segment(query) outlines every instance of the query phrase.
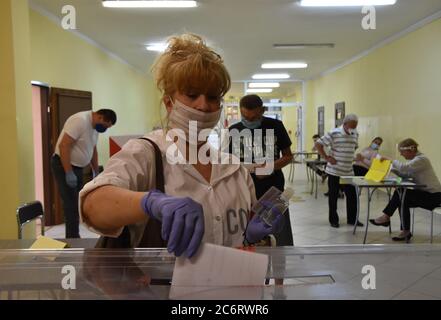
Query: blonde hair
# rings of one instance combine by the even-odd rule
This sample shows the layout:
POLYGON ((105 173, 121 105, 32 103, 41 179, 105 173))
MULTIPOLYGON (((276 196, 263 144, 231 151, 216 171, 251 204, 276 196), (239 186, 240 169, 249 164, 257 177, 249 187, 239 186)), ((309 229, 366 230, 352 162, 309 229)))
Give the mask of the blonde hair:
POLYGON ((174 36, 168 39, 168 46, 165 52, 158 57, 152 68, 157 86, 163 95, 171 95, 177 92, 187 93, 188 92, 195 92, 215 96, 222 98, 229 90, 231 86, 231 80, 228 72, 224 65, 221 57, 217 53, 207 46, 200 36, 193 34, 185 34, 178 36, 174 36))

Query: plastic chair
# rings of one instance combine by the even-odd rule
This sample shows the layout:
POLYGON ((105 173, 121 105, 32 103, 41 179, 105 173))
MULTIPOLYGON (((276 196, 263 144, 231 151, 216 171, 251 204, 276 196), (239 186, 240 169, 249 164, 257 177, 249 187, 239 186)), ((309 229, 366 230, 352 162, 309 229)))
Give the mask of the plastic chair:
MULTIPOLYGON (((430 239, 430 243, 433 243, 433 221, 434 213, 439 213, 438 210, 439 209, 441 209, 441 206, 439 206, 430 211, 431 215, 431 226, 430 239)), ((412 213, 412 235, 414 232, 414 222, 415 212, 415 208, 413 208, 412 213)))
POLYGON ((36 219, 40 219, 41 223, 41 234, 44 235, 44 225, 45 227, 44 218, 44 213, 42 205, 38 200, 33 202, 27 203, 18 207, 16 212, 18 227, 18 238, 22 240, 22 231, 24 226, 29 223, 36 219))
MULTIPOLYGON (((39 218, 41 222, 41 234, 44 235, 44 213, 42 205, 38 200, 33 202, 27 203, 22 205, 17 208, 16 213, 17 220, 18 226, 18 238, 22 240, 22 232, 25 225, 39 218)), ((8 291, 8 299, 12 299, 13 292, 8 291)), ((20 291, 17 291, 17 299, 20 299, 20 291)), ((40 291, 39 296, 40 298, 40 291)))

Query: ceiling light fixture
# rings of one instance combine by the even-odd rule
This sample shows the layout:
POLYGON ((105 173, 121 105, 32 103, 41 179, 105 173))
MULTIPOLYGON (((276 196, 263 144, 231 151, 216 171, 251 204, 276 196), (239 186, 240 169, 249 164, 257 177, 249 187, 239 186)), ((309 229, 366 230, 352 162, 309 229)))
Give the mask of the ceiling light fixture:
POLYGON ((280 87, 280 83, 274 82, 270 82, 266 83, 262 82, 251 82, 253 83, 249 83, 249 88, 278 88, 280 87))
POLYGON ((301 62, 290 62, 288 63, 265 63, 261 65, 262 69, 300 69, 307 68, 308 66, 308 64, 301 62))
POLYGON ((246 89, 247 93, 270 93, 274 90, 272 89, 266 89, 260 88, 262 89, 255 88, 253 89, 246 89))
POLYGON ((334 48, 336 44, 332 43, 320 43, 310 44, 298 43, 296 44, 273 44, 273 47, 277 49, 297 49, 316 48, 334 48))
POLYGON ((396 2, 396 0, 301 0, 299 5, 306 7, 328 7, 337 6, 341 7, 346 6, 373 6, 390 5, 394 5, 396 2))
POLYGON ((271 79, 277 80, 282 79, 289 79, 290 77, 290 75, 288 74, 254 74, 252 77, 252 79, 256 80, 271 79))
POLYGON ((149 51, 163 52, 167 49, 168 45, 167 43, 153 43, 146 45, 146 49, 149 51))
POLYGON ((197 7, 197 1, 177 0, 170 1, 164 0, 158 0, 160 1, 152 0, 145 0, 141 1, 137 0, 103 0, 102 3, 104 7, 113 8, 186 8, 197 7))

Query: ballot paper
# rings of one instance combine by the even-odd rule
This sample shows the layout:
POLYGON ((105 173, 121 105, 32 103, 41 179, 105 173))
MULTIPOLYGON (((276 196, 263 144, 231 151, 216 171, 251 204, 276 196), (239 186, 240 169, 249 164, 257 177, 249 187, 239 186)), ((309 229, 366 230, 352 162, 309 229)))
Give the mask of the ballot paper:
POLYGON ((372 160, 372 164, 368 172, 365 177, 366 180, 370 180, 376 182, 380 182, 387 177, 390 171, 392 162, 389 160, 380 161, 380 160, 376 158, 372 160))
POLYGON ((34 242, 30 248, 30 250, 48 250, 52 251, 53 249, 54 253, 52 254, 48 254, 41 257, 45 260, 54 261, 55 261, 58 256, 57 250, 66 248, 67 247, 67 243, 52 239, 52 238, 47 237, 43 236, 39 236, 35 242, 34 242))
POLYGON ((176 258, 170 293, 170 299, 260 299, 262 294, 265 278, 267 272, 269 259, 267 255, 250 252, 206 243, 202 244, 196 256, 190 259, 183 257, 176 258))
POLYGON ((43 236, 39 236, 37 240, 34 242, 30 248, 31 249, 39 250, 44 249, 62 249, 66 247, 68 243, 66 243, 43 236))

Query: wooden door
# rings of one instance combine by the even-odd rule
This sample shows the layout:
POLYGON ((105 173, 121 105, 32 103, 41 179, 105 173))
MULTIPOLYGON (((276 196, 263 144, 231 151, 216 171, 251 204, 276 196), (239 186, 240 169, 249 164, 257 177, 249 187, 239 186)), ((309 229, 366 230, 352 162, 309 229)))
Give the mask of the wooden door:
MULTIPOLYGON (((45 217, 52 214, 52 208, 51 189, 52 177, 50 165, 50 159, 51 155, 50 148, 51 143, 50 142, 51 129, 49 107, 49 86, 39 82, 32 82, 33 92, 33 96, 34 98, 34 92, 39 92, 35 95, 38 101, 33 101, 33 120, 41 122, 37 124, 33 123, 38 127, 34 128, 34 138, 41 139, 41 141, 33 141, 41 147, 40 151, 35 156, 41 158, 37 163, 42 165, 39 169, 35 168, 36 171, 42 172, 42 185, 38 185, 38 189, 42 187, 43 199, 36 197, 36 200, 42 201, 45 214, 45 217), (35 130, 41 130, 36 135, 35 134, 35 130), (38 112, 38 116, 34 115, 38 112)), ((36 194, 37 192, 37 184, 36 186, 36 194)))
MULTIPOLYGON (((51 133, 50 154, 52 155, 55 151, 56 144, 58 140, 59 135, 63 128, 64 124, 69 117, 74 114, 83 111, 92 110, 92 92, 58 88, 51 88, 50 99, 50 113, 51 133)), ((51 190, 52 208, 51 212, 47 216, 46 225, 53 225, 62 224, 64 221, 64 216, 59 192, 54 177, 52 177, 51 190)))

